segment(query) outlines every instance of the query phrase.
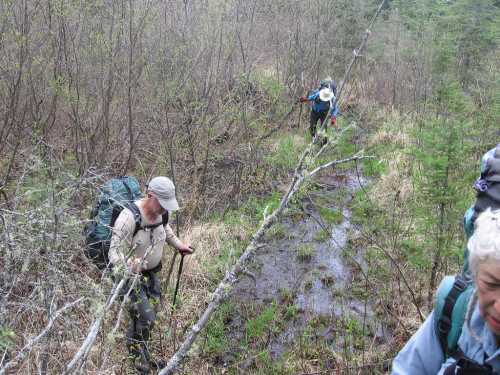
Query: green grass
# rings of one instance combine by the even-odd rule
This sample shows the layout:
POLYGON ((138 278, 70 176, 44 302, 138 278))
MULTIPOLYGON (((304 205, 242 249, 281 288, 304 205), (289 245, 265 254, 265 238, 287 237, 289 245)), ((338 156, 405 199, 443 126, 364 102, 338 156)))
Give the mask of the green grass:
POLYGON ((276 306, 277 305, 273 304, 265 308, 258 316, 253 319, 251 319, 247 322, 246 329, 247 339, 252 340, 258 338, 262 338, 271 326, 271 323, 276 320, 276 306))
POLYGON ((263 219, 265 211, 266 215, 270 215, 279 205, 281 198, 281 193, 275 190, 271 195, 264 198, 259 198, 254 196, 249 198, 248 201, 243 204, 238 211, 240 215, 240 221, 242 215, 249 221, 254 223, 258 222, 263 219))
POLYGON ((276 223, 270 227, 266 234, 266 239, 270 240, 273 239, 282 239, 286 237, 287 233, 287 228, 284 224, 280 223, 276 223))
POLYGON ((341 224, 343 220, 343 215, 342 211, 335 209, 324 207, 319 207, 319 212, 321 216, 326 222, 336 224, 341 224))
POLYGON ((224 302, 219 308, 214 315, 214 316, 207 326, 206 331, 206 343, 205 352, 210 354, 223 353, 229 349, 228 332, 227 324, 228 320, 234 312, 234 306, 229 302, 224 302))
POLYGON ((297 258, 302 261, 306 261, 310 260, 315 253, 315 249, 313 245, 311 244, 302 244, 298 247, 297 252, 297 258))
POLYGON ((257 355, 255 359, 254 365, 256 368, 256 372, 252 372, 252 374, 259 375, 291 375, 297 372, 291 372, 291 370, 287 369, 287 363, 289 362, 286 358, 282 358, 278 360, 274 360, 271 356, 268 350, 264 350, 257 355))
POLYGON ((16 336, 14 332, 10 329, 7 327, 0 327, 0 350, 4 350, 8 349, 14 345, 16 336))
POLYGON ((377 177, 387 173, 388 169, 388 163, 385 161, 376 158, 374 159, 364 159, 363 162, 363 174, 367 177, 377 177))
POLYGON ((331 238, 331 234, 330 232, 323 229, 319 229, 321 230, 317 231, 314 237, 314 240, 319 242, 323 242, 327 241, 331 238))
POLYGON ((277 148, 275 152, 270 155, 265 157, 265 161, 271 166, 275 167, 279 170, 286 171, 293 170, 297 164, 302 148, 295 144, 293 136, 286 136, 280 140, 277 148))
POLYGON ((299 308, 295 305, 289 305, 286 309, 284 313, 284 319, 287 320, 292 320, 297 317, 299 310, 299 308))

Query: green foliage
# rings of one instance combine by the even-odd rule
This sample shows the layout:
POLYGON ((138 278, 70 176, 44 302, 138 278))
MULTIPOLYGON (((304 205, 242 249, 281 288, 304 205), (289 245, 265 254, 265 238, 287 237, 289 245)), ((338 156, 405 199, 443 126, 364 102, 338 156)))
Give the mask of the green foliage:
POLYGON ((284 319, 287 320, 291 320, 297 317, 299 310, 299 308, 295 305, 288 305, 284 314, 284 319))
POLYGON ((276 360, 272 358, 268 350, 264 350, 256 356, 254 364, 257 370, 256 374, 260 375, 264 375, 275 374, 284 375, 293 374, 293 372, 288 371, 286 364, 287 363, 286 358, 283 358, 276 360))
POLYGON ((208 269, 208 274, 215 284, 224 276, 227 269, 233 265, 236 260, 240 257, 249 242, 245 240, 231 239, 232 240, 227 240, 221 243, 221 247, 219 256, 213 261, 206 265, 207 271, 208 269))
POLYGON ((363 162, 363 174, 367 177, 378 177, 382 175, 388 171, 388 166, 386 161, 374 158, 375 159, 364 159, 363 162))
POLYGON ((269 239, 282 239, 286 237, 287 232, 287 228, 284 224, 277 222, 279 223, 274 223, 269 229, 266 234, 266 238, 269 239))
POLYGON ((227 352, 229 347, 228 336, 228 329, 227 322, 230 321, 232 314, 234 314, 234 306, 230 302, 226 302, 220 305, 220 306, 207 326, 205 334, 206 336, 206 347, 205 351, 210 354, 227 352))
POLYGON ((259 315, 253 319, 251 319, 247 322, 246 329, 247 339, 251 340, 263 337, 264 334, 272 327, 272 323, 276 321, 276 313, 277 311, 275 303, 270 306, 265 307, 263 311, 259 315))
POLYGON ((269 215, 279 206, 281 198, 280 192, 275 191, 269 196, 264 198, 250 197, 245 204, 241 206, 240 210, 242 213, 250 218, 261 220, 266 212, 267 215, 269 215))
POLYGON ((330 240, 331 237, 331 233, 328 231, 322 229, 318 231, 317 231, 314 236, 314 240, 320 242, 324 242, 330 240))
POLYGON ((430 260, 420 242, 417 242, 410 239, 405 240, 401 241, 400 246, 401 252, 405 255, 407 260, 417 269, 428 269, 431 264, 430 260))
POLYGON ((299 246, 297 250, 297 258, 302 261, 306 261, 310 260, 315 253, 315 249, 313 245, 308 243, 304 243, 300 245, 299 246))
POLYGON ((296 165, 302 149, 299 145, 295 143, 293 136, 289 135, 279 140, 279 142, 276 151, 272 154, 265 157, 265 161, 270 165, 275 167, 282 171, 287 172, 293 169, 296 165))
POLYGON ((325 207, 319 207, 319 212, 321 216, 326 222, 336 224, 341 224, 344 218, 343 215, 342 211, 337 209, 325 207))
POLYGON ((362 225, 364 229, 369 232, 372 231, 376 232, 384 228, 384 224, 383 220, 387 213, 385 212, 374 202, 370 199, 371 194, 370 190, 366 190, 360 189, 355 192, 354 198, 351 204, 352 210, 352 215, 351 222, 362 225))
POLYGON ((14 345, 14 341, 16 336, 14 332, 15 331, 13 331, 7 327, 0 326, 0 350, 4 351, 10 348, 14 345))
MULTIPOLYGON (((335 149, 338 153, 340 157, 348 157, 353 155, 357 151, 357 146, 355 140, 356 131, 354 128, 350 128, 342 133, 335 149)), ((330 129, 331 131, 335 131, 334 129, 330 129)))
POLYGON ((254 73, 253 78, 260 86, 266 94, 270 97, 273 102, 280 100, 286 91, 286 87, 277 79, 275 77, 268 74, 262 74, 254 73))

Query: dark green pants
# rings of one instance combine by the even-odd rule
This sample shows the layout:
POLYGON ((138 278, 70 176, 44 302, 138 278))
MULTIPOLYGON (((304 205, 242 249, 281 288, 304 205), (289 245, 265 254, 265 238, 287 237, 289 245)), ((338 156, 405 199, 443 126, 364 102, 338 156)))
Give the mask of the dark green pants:
POLYGON ((130 325, 127 331, 127 344, 130 354, 137 355, 143 349, 148 357, 149 356, 148 343, 150 337, 150 333, 154 325, 156 317, 156 308, 160 302, 161 294, 160 281, 157 274, 162 265, 153 270, 143 272, 130 294, 130 303, 128 309, 130 317, 130 325))

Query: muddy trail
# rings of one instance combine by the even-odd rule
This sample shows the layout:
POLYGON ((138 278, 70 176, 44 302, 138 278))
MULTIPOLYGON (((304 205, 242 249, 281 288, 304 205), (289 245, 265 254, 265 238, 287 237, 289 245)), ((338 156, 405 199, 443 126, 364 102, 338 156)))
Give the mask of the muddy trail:
POLYGON ((322 176, 315 181, 318 188, 288 210, 287 214, 280 223, 274 225, 253 258, 245 274, 241 276, 231 294, 225 320, 228 344, 225 350, 217 355, 215 361, 217 366, 228 367, 237 373, 253 373, 260 368, 259 362, 264 357, 270 362, 284 361, 293 353, 297 356, 308 356, 307 351, 316 348, 316 361, 323 361, 320 368, 332 370, 335 366, 331 353, 351 353, 356 346, 367 345, 360 342, 361 337, 375 346, 388 340, 387 330, 376 315, 363 280, 363 274, 366 268, 361 250, 352 248, 350 239, 360 234, 350 221, 351 213, 349 206, 356 190, 365 185, 366 181, 357 175, 356 171, 348 171, 341 175, 322 176))

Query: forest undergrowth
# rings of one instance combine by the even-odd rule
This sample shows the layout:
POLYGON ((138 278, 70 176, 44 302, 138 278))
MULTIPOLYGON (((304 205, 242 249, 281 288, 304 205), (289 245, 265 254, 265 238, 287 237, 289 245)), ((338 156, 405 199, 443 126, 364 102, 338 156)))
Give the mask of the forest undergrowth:
MULTIPOLYGON (((182 238, 194 244, 197 252, 185 260, 177 306, 172 316, 171 303, 178 262, 167 281, 173 249, 167 248, 161 273, 163 295, 151 341, 154 356, 169 359, 206 306, 215 288, 246 248, 259 224, 278 206, 301 155, 311 142, 308 132, 309 108, 296 102, 326 76, 333 76, 343 88, 337 127, 329 126, 330 148, 315 161, 313 167, 361 152, 375 157, 325 170, 304 184, 286 212, 285 219, 299 224, 306 216, 301 206, 322 189, 322 178, 361 174, 368 182, 352 193, 347 206, 349 217, 327 205, 351 195, 339 186, 335 195, 318 199, 319 220, 334 225, 349 221, 348 241, 342 256, 354 275, 347 290, 336 290, 334 277, 321 280, 340 298, 354 297, 371 305, 376 317, 385 321, 389 335, 370 337, 361 321, 347 313, 340 320, 312 319, 290 348, 277 358, 268 348, 269 341, 282 333, 283 323, 301 316, 292 290, 283 290, 278 300, 263 306, 249 303, 242 344, 235 351, 227 331, 238 307, 231 299, 222 304, 192 348, 182 370, 187 374, 360 374, 388 372, 393 357, 432 309, 434 292, 443 275, 456 273, 462 268, 465 239, 460 219, 475 197, 471 185, 478 174, 480 155, 500 142, 499 115, 498 1, 387 1, 373 30, 364 31, 379 3, 367 0, 300 2, 273 1, 135 2, 62 2, 18 0, 0 3, 0 374, 134 374, 126 352, 124 334, 129 314, 120 300, 109 303, 113 283, 84 256, 82 231, 102 183, 114 175, 134 174, 144 186, 155 174, 175 177, 181 212, 170 221, 182 238), (95 342, 80 356, 78 366, 68 369, 96 320, 101 322, 95 342), (327 330, 344 339, 340 350, 316 335, 327 330), (359 58, 344 83, 339 81, 353 55, 359 58), (366 50, 359 56, 356 51, 363 33, 370 37, 366 50)), ((314 258, 316 248, 304 242, 297 249, 297 262, 304 264, 314 258)), ((279 221, 268 230, 266 241, 286 238, 288 227, 279 221)), ((323 243, 330 237, 320 230, 310 242, 323 243)))

